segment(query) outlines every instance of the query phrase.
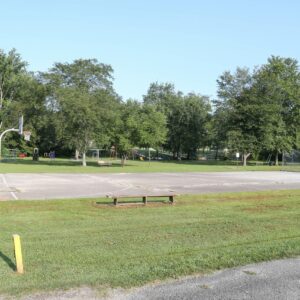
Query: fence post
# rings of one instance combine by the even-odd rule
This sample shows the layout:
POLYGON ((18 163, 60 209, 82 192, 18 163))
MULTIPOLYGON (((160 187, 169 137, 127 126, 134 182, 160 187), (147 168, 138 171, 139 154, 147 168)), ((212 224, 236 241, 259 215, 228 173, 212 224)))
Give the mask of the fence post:
POLYGON ((13 235, 14 249, 16 263, 16 267, 17 271, 19 274, 23 274, 24 273, 23 262, 21 246, 21 243, 20 236, 16 234, 13 235))

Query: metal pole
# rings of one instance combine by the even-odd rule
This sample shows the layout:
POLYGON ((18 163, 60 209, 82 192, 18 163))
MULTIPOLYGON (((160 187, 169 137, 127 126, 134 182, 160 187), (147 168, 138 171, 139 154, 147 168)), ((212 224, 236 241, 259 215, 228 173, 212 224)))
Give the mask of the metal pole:
POLYGON ((20 236, 16 234, 13 235, 14 250, 15 254, 16 266, 17 271, 19 274, 23 274, 24 273, 23 260, 22 254, 21 243, 20 236))

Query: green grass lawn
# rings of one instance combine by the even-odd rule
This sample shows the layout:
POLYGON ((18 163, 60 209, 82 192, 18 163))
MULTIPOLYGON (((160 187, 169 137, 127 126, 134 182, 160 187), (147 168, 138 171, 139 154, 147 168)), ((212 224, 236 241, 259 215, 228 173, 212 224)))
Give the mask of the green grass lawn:
POLYGON ((145 207, 140 205, 113 207, 106 199, 98 200, 93 199, 42 201, 20 201, 0 202, 0 295, 27 293, 44 290, 61 289, 84 285, 95 287, 128 287, 142 285, 148 282, 197 273, 205 273, 215 270, 256 262, 300 255, 300 190, 292 191, 261 192, 257 193, 237 193, 195 196, 179 196, 175 205, 159 202, 151 203, 145 207), (21 235, 26 274, 18 276, 14 271, 14 259, 12 249, 12 236, 15 232, 21 235))
POLYGON ((82 167, 80 162, 73 161, 66 159, 57 159, 52 161, 48 159, 42 159, 38 162, 35 162, 29 159, 21 160, 23 159, 18 159, 15 161, 0 162, 0 173, 44 173, 48 172, 57 173, 116 173, 125 172, 129 173, 144 172, 211 172, 234 171, 269 171, 280 170, 281 167, 262 165, 256 166, 255 164, 245 167, 241 166, 237 166, 235 162, 225 161, 159 161, 161 162, 153 161, 150 162, 144 161, 131 160, 127 161, 126 166, 122 167, 119 160, 114 162, 112 166, 107 167, 99 167, 95 161, 89 161, 87 167, 82 167))

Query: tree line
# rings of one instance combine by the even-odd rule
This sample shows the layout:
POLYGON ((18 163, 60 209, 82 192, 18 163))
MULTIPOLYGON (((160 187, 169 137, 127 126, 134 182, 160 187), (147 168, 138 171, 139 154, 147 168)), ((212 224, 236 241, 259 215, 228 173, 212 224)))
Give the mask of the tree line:
POLYGON ((218 151, 225 149, 242 154, 245 166, 250 156, 256 157, 265 153, 274 153, 277 164, 281 153, 300 147, 300 75, 298 63, 296 59, 271 56, 265 64, 252 70, 238 67, 235 72, 224 71, 217 80, 217 100, 195 93, 184 93, 175 89, 172 83, 151 83, 148 90, 142 99, 132 99, 124 100, 115 91, 113 85, 113 70, 110 65, 101 63, 96 59, 77 59, 70 63, 56 63, 46 72, 31 73, 27 69, 27 65, 15 49, 6 53, 0 49, 0 132, 8 128, 15 127, 19 116, 23 114, 25 122, 24 128, 32 132, 31 142, 25 142, 18 134, 12 133, 6 137, 4 143, 7 148, 16 148, 31 153, 33 147, 38 147, 43 152, 55 151, 60 155, 72 155, 76 153, 82 155, 84 165, 86 152, 91 147, 109 149, 113 146, 117 148, 119 153, 125 154, 134 147, 163 149, 171 153, 175 160, 184 157, 195 160, 199 149, 209 148, 218 151))

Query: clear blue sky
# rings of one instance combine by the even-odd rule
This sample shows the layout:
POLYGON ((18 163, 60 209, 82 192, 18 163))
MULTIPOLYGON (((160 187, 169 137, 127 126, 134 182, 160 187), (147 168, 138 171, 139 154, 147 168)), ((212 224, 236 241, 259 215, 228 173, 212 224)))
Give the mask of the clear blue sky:
POLYGON ((77 58, 96 58, 101 62, 112 65, 115 79, 114 84, 116 91, 125 99, 130 98, 141 99, 146 92, 151 82, 173 82, 176 88, 186 93, 192 91, 211 96, 216 96, 216 79, 224 70, 233 70, 238 66, 252 67, 265 63, 270 55, 276 55, 300 59, 300 1, 294 0, 235 0, 179 0, 51 0, 0 0, 0 48, 6 51, 14 47, 29 64, 29 69, 33 71, 45 71, 52 66, 54 62, 70 62, 77 58))

